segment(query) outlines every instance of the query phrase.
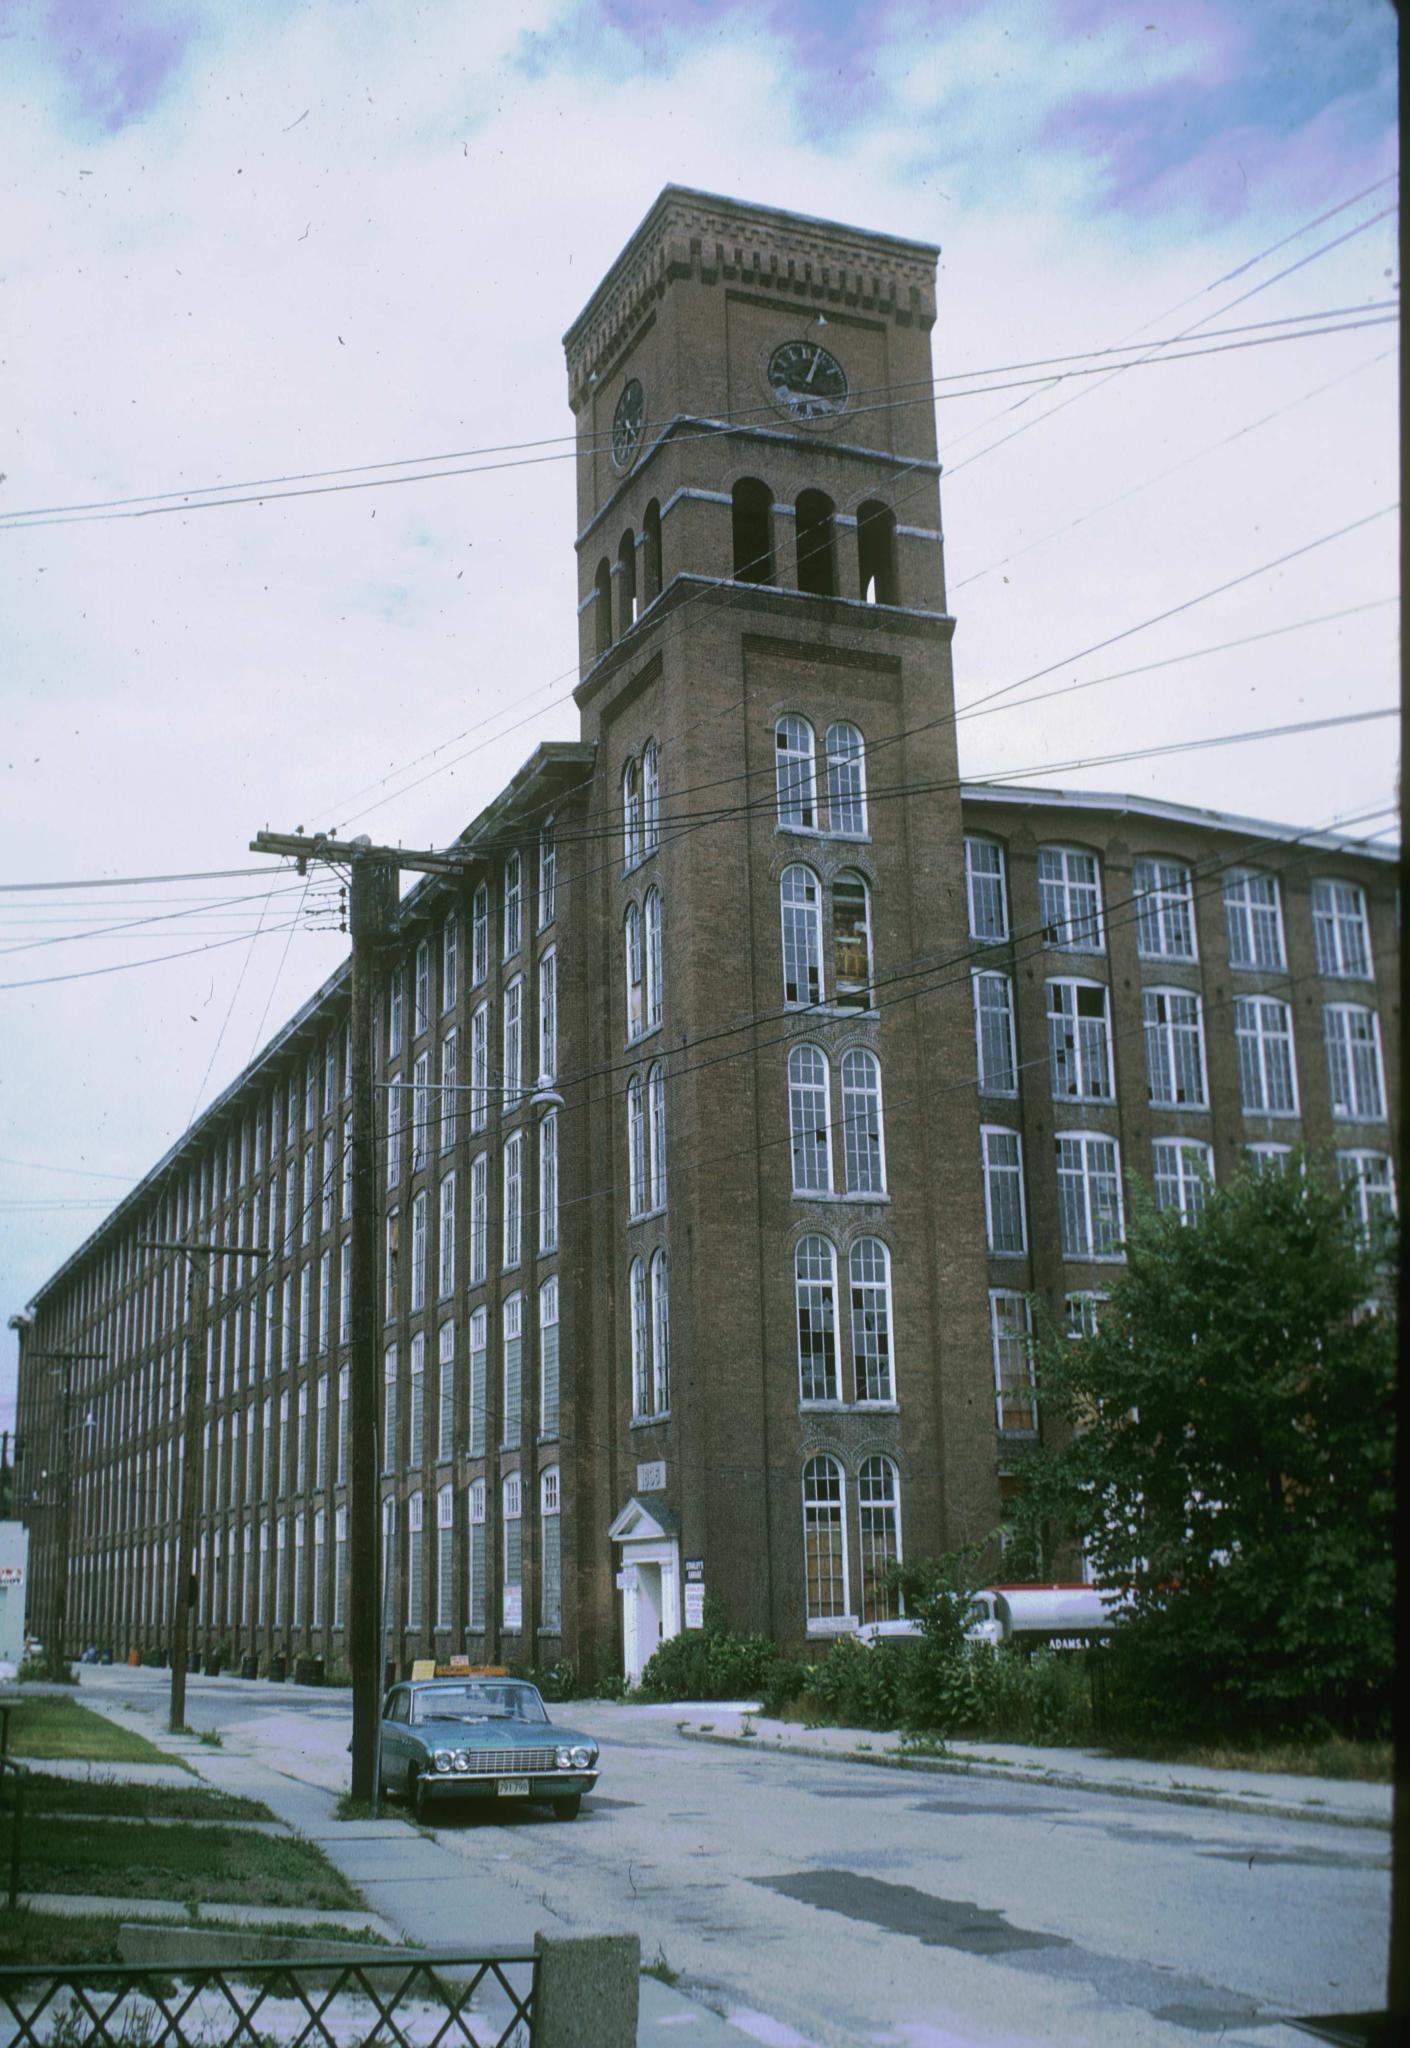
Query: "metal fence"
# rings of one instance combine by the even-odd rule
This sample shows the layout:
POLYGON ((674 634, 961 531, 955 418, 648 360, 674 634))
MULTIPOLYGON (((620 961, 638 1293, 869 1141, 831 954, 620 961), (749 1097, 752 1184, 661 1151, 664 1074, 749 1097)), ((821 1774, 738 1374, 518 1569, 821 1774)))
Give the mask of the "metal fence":
POLYGON ((286 2048, 503 2048, 533 2048, 537 1952, 531 1947, 482 1952, 389 1950, 352 1961, 341 1955, 266 1962, 174 1963, 166 1967, 115 1965, 15 1966, 0 1968, 0 2043, 47 2048, 286 2048))

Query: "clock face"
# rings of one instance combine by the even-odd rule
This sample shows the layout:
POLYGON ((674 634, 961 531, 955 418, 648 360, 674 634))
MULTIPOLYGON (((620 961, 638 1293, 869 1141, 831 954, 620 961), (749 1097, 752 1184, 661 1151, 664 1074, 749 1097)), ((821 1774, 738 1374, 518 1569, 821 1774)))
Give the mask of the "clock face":
POLYGON ((640 446, 644 423, 644 392, 640 382, 633 377, 624 387, 615 410, 611 431, 611 455, 614 466, 621 471, 630 466, 640 446))
POLYGON ((847 408, 848 383, 845 371, 835 357, 814 341, 796 340, 779 345, 769 358, 768 379, 776 404, 791 418, 807 421, 836 417, 847 408))

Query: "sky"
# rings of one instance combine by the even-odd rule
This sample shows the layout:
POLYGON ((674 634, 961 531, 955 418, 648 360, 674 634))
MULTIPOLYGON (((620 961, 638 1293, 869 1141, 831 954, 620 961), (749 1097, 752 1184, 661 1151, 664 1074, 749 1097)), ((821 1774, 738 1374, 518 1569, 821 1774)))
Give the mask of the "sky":
MULTIPOLYGON (((0 955, 0 1311, 14 1314, 344 956, 336 898, 248 853, 256 829, 335 828, 418 846, 453 838, 542 739, 576 736, 574 496, 561 336, 667 181, 941 244, 934 356, 958 706, 1044 670, 1028 692, 1089 680, 1094 687, 962 722, 963 772, 1156 796, 1294 823, 1391 832, 1399 735, 1388 720, 1100 766, 1094 757, 1386 708, 1397 701, 1397 543, 1395 18, 1386 0, 666 0, 503 0, 494 8, 397 0, 241 0, 240 7, 119 0, 0 0, 0 955), (992 391, 995 370, 1140 341, 1153 358, 1125 372, 992 391), (1273 341, 1301 316, 1336 314, 1341 332, 1273 341), (280 499, 268 479, 330 471, 319 490, 280 499), (472 453, 533 441, 532 459, 472 453), (1175 365, 1171 342, 1213 350, 1175 365)), ((0 1329, 0 1428, 13 1427, 14 1336, 0 1329)))

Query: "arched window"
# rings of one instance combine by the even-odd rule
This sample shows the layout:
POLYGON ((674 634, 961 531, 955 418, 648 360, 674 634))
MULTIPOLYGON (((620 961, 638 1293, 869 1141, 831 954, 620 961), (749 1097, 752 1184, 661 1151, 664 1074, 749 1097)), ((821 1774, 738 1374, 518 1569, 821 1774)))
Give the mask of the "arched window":
POLYGON ((833 1001, 840 1007, 863 1009, 869 1007, 872 970, 869 894, 865 880, 856 871, 845 871, 834 879, 832 886, 833 1001))
POLYGON ((660 890, 654 886, 646 891, 643 908, 645 935, 645 1029, 652 1030, 662 1023, 663 1002, 662 904, 660 890))
POLYGON ((633 1216, 643 1214, 648 1207, 647 1190, 647 1160, 644 1091, 640 1074, 633 1074, 628 1082, 626 1094, 627 1116, 629 1212, 633 1216))
POLYGON ((853 1245, 849 1258, 852 1355, 855 1399, 860 1402, 893 1402, 895 1397, 892 1351, 889 1254, 885 1245, 877 1238, 861 1238, 853 1245))
POLYGON ((876 1055, 866 1049, 854 1048, 843 1054, 841 1078, 845 1184, 848 1194, 877 1194, 885 1191, 885 1164, 880 1063, 876 1055))
POLYGON ((486 1599, 487 1561, 485 1553, 486 1483, 482 1477, 471 1482, 468 1492, 467 1593, 467 1625, 471 1631, 482 1632, 486 1624, 486 1599))
POLYGON ((829 727, 826 736, 828 828, 833 834, 859 836, 867 832, 864 753, 862 734, 854 724, 839 721, 829 727))
POLYGON ((641 797, 640 772, 637 760, 634 756, 624 764, 622 775, 623 858, 625 867, 630 869, 641 859, 641 797))
POLYGON ((886 1584, 888 1569, 902 1557, 899 1477, 893 1461, 877 1454, 864 1460, 858 1476, 858 1501, 861 1571, 861 1617, 864 1623, 897 1619, 902 1611, 898 1592, 886 1584))
POLYGON ((454 1497, 452 1485, 446 1484, 439 1489, 437 1495, 437 1538, 435 1604, 435 1627, 439 1632, 451 1628, 454 1582, 454 1497))
POLYGON ((858 509, 857 522, 859 593, 864 602, 891 605, 899 603, 898 581, 896 572, 895 521, 893 513, 881 501, 865 501, 858 509))
POLYGON ((522 1528, 522 1478, 517 1471, 504 1478, 502 1483, 503 1569, 501 1626, 507 1632, 516 1633, 523 1627, 522 1598, 523 1551, 522 1528))
POLYGON ((656 740, 652 739, 647 742, 642 755, 642 819, 641 848, 643 856, 652 853, 658 848, 660 840, 660 799, 659 748, 656 740))
POLYGON ((822 895, 818 879, 809 867, 793 864, 783 871, 780 886, 784 989, 785 1004, 803 1006, 821 1002, 823 994, 822 967, 822 895))
POLYGON ((814 831, 818 823, 813 730, 806 720, 795 715, 788 715, 778 720, 775 728, 777 809, 779 825, 794 829, 814 831))
POLYGON ((810 1624, 842 1621, 848 1615, 848 1582, 843 1471, 839 1462, 829 1455, 811 1457, 803 1469, 802 1494, 804 1533, 806 1616, 810 1624))
POLYGON ((612 643, 612 608, 611 566, 608 558, 604 556, 599 563, 596 573, 594 596, 595 628, 595 651, 599 657, 609 650, 612 643))
POLYGON ((629 1273, 630 1348, 631 1356, 632 1404, 633 1416, 638 1419, 650 1416, 650 1385, 646 1266, 639 1256, 631 1262, 629 1273))
POLYGON ((810 1235, 800 1239, 795 1252, 795 1287, 801 1399, 805 1401, 836 1401, 839 1397, 836 1318, 836 1256, 832 1242, 823 1236, 810 1235))
POLYGON ((833 501, 823 492, 809 489, 800 493, 796 503, 796 525, 799 591, 828 598, 837 595, 833 501))
POLYGON ((826 1055, 816 1046, 805 1044, 791 1048, 788 1058, 789 1106, 793 1191, 802 1194, 832 1192, 832 1172, 829 1097, 829 1070, 826 1055))
POLYGON ((630 1040, 640 1036, 644 1028, 644 993, 641 915, 639 905, 634 901, 628 904, 624 916, 624 952, 625 960, 627 1035, 630 1040))
POLYGON ((652 1254, 650 1268, 652 1363, 652 1398, 654 1414, 661 1415, 668 1413, 670 1406, 669 1295, 667 1255, 662 1248, 652 1254))
POLYGON ((636 541, 635 531, 629 527, 623 534, 619 545, 617 568, 617 637, 621 638, 631 629, 637 618, 636 541))
POLYGON ((647 1098, 650 1140, 650 1200, 652 1208, 664 1207, 666 1200, 666 1153, 665 1078, 663 1066, 658 1062, 650 1068, 647 1078, 647 1098))
POLYGON ((755 478, 743 478, 736 482, 732 491, 732 521, 734 580, 746 583, 772 585, 775 581, 772 536, 772 493, 768 485, 755 478))
POLYGON ((662 532, 660 506, 656 499, 652 499, 646 507, 643 517, 643 585, 641 605, 642 611, 658 597, 663 586, 662 532))
POLYGON ((406 1625, 409 1632, 420 1632, 422 1624, 423 1550, 423 1495, 418 1489, 410 1495, 408 1502, 408 1560, 406 1625))
POLYGON ((541 1475, 541 1627, 546 1633, 555 1634, 561 1630, 562 1612, 562 1589, 560 1515, 560 1472, 557 1466, 545 1468, 541 1475))

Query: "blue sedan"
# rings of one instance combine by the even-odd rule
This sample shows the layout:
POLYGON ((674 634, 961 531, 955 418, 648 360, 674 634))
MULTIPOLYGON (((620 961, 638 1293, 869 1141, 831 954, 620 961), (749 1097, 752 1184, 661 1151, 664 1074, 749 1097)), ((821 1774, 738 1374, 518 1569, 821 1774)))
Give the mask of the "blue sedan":
POLYGON ((452 1799, 478 1799, 506 1803, 551 1802, 557 1819, 573 1820, 597 1778, 598 1744, 590 1737, 551 1723, 537 1687, 516 1678, 478 1675, 411 1681, 393 1686, 385 1697, 381 1727, 380 1786, 383 1793, 407 1798, 418 1821, 427 1820, 431 1807, 452 1799))

